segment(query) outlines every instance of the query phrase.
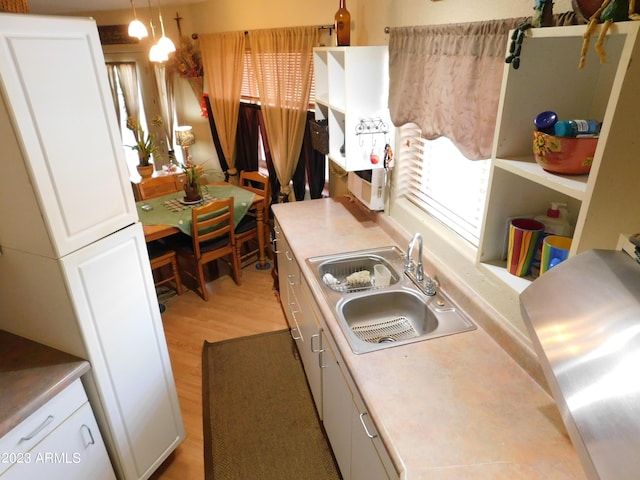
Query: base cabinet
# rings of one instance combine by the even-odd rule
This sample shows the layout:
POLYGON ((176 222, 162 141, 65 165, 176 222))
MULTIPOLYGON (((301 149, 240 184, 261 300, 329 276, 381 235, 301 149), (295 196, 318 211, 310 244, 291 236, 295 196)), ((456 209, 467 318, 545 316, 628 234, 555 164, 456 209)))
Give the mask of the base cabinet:
POLYGON ((14 463, 0 476, 1 480, 20 480, 42 478, 53 480, 116 480, 115 475, 93 413, 79 379, 72 384, 24 421, 0 440, 0 453, 5 456, 0 460, 14 463), (26 443, 31 445, 24 450, 19 447, 26 443))
POLYGON ((304 367, 310 389, 317 409, 322 419, 321 378, 321 371, 318 359, 321 343, 320 334, 321 330, 312 306, 310 302, 311 294, 305 280, 301 278, 299 267, 280 228, 276 223, 274 230, 276 237, 276 245, 275 252, 277 256, 280 296, 282 304, 292 337, 295 341, 304 367))
POLYGON ((329 339, 327 333, 322 333, 322 349, 323 423, 339 467, 344 480, 390 480, 398 477, 371 420, 362 400, 345 369, 341 358, 336 348, 329 339))
POLYGON ((323 423, 325 430, 344 480, 348 480, 352 478, 350 474, 352 463, 351 433, 352 427, 352 394, 338 362, 334 350, 330 347, 326 332, 322 331, 322 351, 319 358, 322 371, 322 399, 323 423))
POLYGON ((301 274, 300 267, 276 218, 274 231, 276 240, 274 249, 277 256, 280 299, 300 355, 317 410, 344 480, 386 480, 399 478, 370 418, 363 401, 325 324, 307 281, 301 274))

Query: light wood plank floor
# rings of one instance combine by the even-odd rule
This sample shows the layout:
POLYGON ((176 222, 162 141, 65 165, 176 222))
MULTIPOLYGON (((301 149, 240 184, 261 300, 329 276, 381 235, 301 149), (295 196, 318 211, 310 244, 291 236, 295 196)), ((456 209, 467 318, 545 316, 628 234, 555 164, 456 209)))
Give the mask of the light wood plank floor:
POLYGON ((172 296, 166 300, 161 296, 167 308, 162 318, 186 433, 184 441, 153 476, 152 480, 204 480, 202 408, 202 347, 205 340, 211 342, 287 328, 286 321, 273 285, 271 270, 257 270, 252 264, 242 269, 242 285, 238 287, 220 264, 221 276, 208 284, 210 298, 207 303, 191 290, 187 290, 180 296, 172 296))

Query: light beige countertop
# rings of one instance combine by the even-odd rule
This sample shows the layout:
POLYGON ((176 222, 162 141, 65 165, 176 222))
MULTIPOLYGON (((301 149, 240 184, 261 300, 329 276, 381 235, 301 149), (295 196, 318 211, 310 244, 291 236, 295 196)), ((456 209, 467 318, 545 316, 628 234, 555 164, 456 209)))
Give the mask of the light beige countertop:
MULTIPOLYGON (((304 260, 310 257, 395 245, 391 237, 366 214, 345 206, 338 199, 325 199, 274 205, 273 211, 319 306, 325 322, 363 399, 380 435, 402 479, 586 479, 577 454, 571 443, 553 399, 480 327, 473 331, 358 355, 353 354, 330 307, 325 301, 313 274, 304 260)), ((396 245, 404 252, 407 245, 396 245)))
POLYGON ((0 438, 21 422, 90 369, 89 363, 85 360, 4 331, 0 329, 0 438))

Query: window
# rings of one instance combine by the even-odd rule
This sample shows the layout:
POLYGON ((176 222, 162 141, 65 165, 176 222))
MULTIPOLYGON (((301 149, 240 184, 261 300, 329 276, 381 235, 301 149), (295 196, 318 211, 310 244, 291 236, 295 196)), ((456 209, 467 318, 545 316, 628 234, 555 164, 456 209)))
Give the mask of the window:
MULTIPOLYGON (((259 104, 260 103, 258 86, 253 67, 251 55, 251 51, 247 48, 244 55, 244 64, 243 81, 241 93, 241 100, 246 102, 259 104)), ((287 53, 274 53, 275 59, 279 63, 284 62, 296 64, 300 64, 299 55, 287 53)), ((315 78, 312 74, 312 80, 309 103, 312 110, 315 100, 315 78)), ((310 64, 313 65, 313 60, 310 64)))
MULTIPOLYGON (((246 49, 244 57, 243 79, 241 93, 241 101, 249 103, 260 104, 258 85, 254 70, 250 49, 246 49)), ((259 134, 258 160, 259 162, 259 168, 263 173, 267 173, 267 168, 262 138, 259 134)), ((283 61, 299 63, 297 55, 283 53, 281 54, 275 54, 278 61, 283 61)), ((309 107, 312 111, 315 101, 315 76, 312 74, 312 82, 310 92, 309 107)))
POLYGON ((442 137, 435 140, 427 140, 422 137, 420 129, 414 124, 408 124, 400 127, 400 146, 397 153, 397 179, 396 198, 404 197, 477 247, 480 235, 488 184, 490 160, 468 160, 449 139, 442 137))
MULTIPOLYGON (((128 146, 135 145, 135 138, 132 131, 126 127, 128 117, 124 101, 124 98, 119 79, 117 70, 114 65, 107 63, 107 68, 113 70, 116 81, 116 88, 118 105, 120 117, 120 123, 119 127, 125 152, 125 155, 130 174, 134 175, 136 171, 136 167, 139 161, 137 152, 128 146)), ((140 124, 145 132, 148 131, 143 102, 141 101, 142 95, 140 90, 140 86, 138 83, 138 100, 139 106, 140 124)))

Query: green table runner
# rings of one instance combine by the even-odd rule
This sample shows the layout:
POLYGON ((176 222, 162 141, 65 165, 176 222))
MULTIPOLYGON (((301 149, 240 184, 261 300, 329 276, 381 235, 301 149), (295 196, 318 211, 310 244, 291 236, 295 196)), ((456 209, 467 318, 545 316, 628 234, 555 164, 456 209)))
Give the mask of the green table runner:
POLYGON ((204 201, 194 205, 182 205, 178 200, 184 199, 184 192, 178 192, 142 201, 136 203, 139 219, 143 225, 170 225, 178 228, 186 234, 191 235, 191 207, 202 205, 215 199, 234 197, 234 225, 237 226, 240 221, 250 208, 255 195, 249 191, 233 185, 205 185, 202 189, 204 201))

